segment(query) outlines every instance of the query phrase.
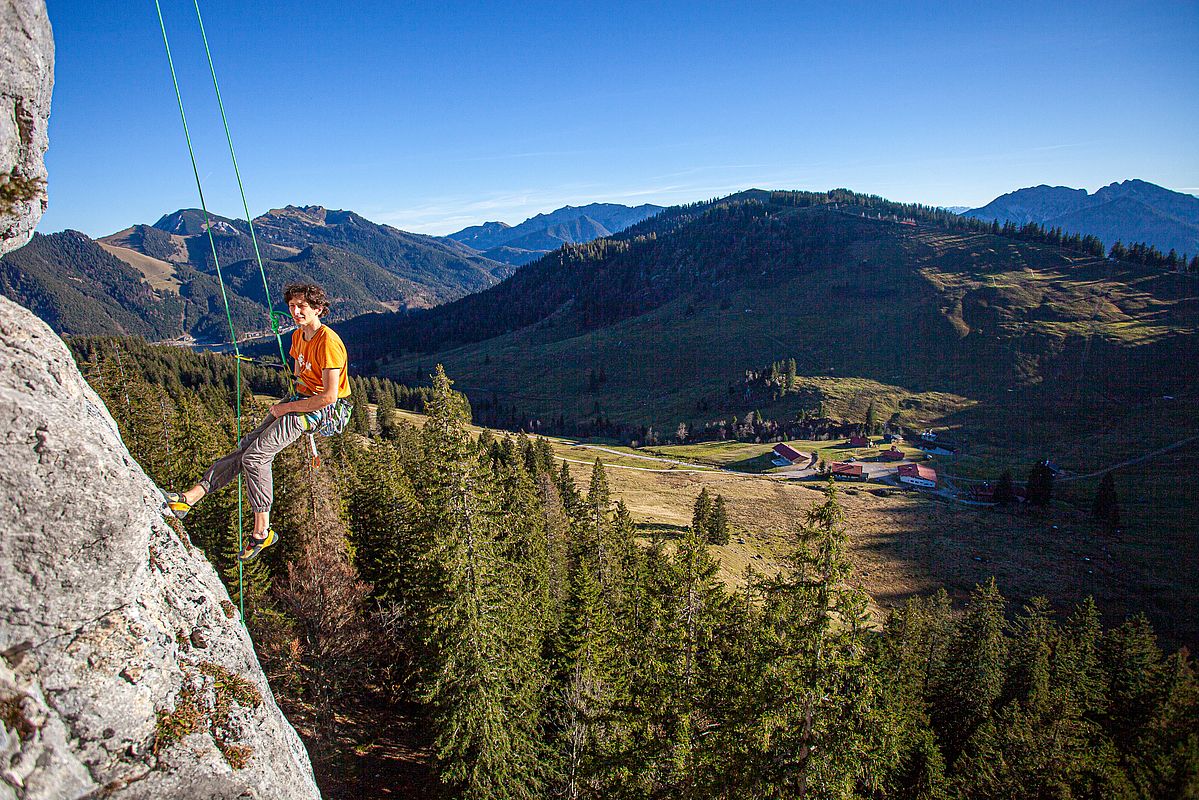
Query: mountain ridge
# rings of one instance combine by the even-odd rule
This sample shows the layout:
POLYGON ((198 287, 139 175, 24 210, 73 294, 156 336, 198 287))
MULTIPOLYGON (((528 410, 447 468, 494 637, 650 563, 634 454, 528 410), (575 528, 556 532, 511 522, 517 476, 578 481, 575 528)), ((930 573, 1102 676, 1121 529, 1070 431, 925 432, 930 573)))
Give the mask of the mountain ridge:
POLYGON ((550 212, 538 214, 515 226, 500 222, 489 222, 465 228, 445 237, 465 244, 508 263, 524 265, 565 244, 577 244, 617 233, 663 210, 663 207, 649 204, 633 207, 610 203, 593 203, 583 206, 565 206, 550 212))
POLYGON ((154 225, 136 224, 94 241, 80 232, 42 235, 0 261, 0 291, 33 308, 63 334, 135 334, 153 341, 227 342, 229 331, 213 256, 214 245, 230 291, 228 301, 235 328, 243 335, 268 330, 258 253, 271 283, 271 299, 279 304, 285 283, 311 281, 323 284, 333 301, 332 320, 369 312, 435 305, 490 286, 515 269, 452 240, 410 233, 369 221, 353 212, 312 205, 273 209, 253 220, 256 245, 246 222, 185 208, 163 215, 154 225), (205 218, 212 223, 212 237, 208 235, 205 218))
POLYGON ((1002 195, 984 206, 967 211, 962 215, 988 221, 1013 222, 1018 225, 1033 222, 1048 227, 1059 227, 1068 232, 1097 235, 1109 247, 1118 241, 1128 244, 1142 242, 1156 246, 1164 252, 1174 248, 1179 254, 1199 255, 1199 197, 1169 190, 1138 178, 1106 185, 1093 193, 1068 187, 1042 185, 1021 189, 1002 195))

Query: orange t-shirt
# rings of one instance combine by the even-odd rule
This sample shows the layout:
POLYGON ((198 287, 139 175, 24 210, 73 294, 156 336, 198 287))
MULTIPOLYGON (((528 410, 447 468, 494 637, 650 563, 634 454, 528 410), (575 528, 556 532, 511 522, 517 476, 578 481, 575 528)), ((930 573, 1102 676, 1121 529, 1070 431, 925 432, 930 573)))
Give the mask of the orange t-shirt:
POLYGON ((348 360, 346 348, 338 335, 326 325, 322 325, 310 341, 305 341, 302 329, 294 330, 289 354, 295 361, 296 386, 300 393, 310 397, 324 392, 323 369, 339 369, 337 398, 348 397, 351 393, 348 378, 348 360))

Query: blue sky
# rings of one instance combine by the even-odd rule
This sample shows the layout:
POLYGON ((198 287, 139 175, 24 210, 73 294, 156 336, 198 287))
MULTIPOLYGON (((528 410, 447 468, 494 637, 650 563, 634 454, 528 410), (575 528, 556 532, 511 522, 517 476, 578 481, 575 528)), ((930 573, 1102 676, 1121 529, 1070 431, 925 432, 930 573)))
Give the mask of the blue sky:
MULTIPOLYGON (((1199 2, 1181 3, 713 3, 231 2, 209 0, 201 4, 252 214, 289 203, 344 208, 407 230, 441 235, 488 219, 516 223, 536 213, 595 201, 669 204, 705 199, 749 187, 816 189, 845 187, 905 201, 976 206, 1015 188, 1045 183, 1095 189, 1113 181, 1137 178, 1199 194, 1199 2)), ((38 230, 78 229, 97 237, 198 202, 152 0, 47 0, 58 52, 49 149, 50 206, 38 230)), ((242 215, 191 0, 162 0, 210 211, 230 216, 242 215)))

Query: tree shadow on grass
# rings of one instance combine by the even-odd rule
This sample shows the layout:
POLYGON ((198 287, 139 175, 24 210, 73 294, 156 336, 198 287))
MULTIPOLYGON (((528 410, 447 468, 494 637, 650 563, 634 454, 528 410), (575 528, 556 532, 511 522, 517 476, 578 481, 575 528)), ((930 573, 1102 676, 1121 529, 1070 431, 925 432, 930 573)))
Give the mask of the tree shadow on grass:
POLYGON ((733 471, 757 474, 764 473, 775 467, 773 460, 773 452, 768 452, 761 455, 726 464, 724 468, 728 470, 733 471))
POLYGON ((689 526, 657 522, 642 522, 635 525, 637 535, 649 538, 655 537, 665 539, 679 539, 686 535, 689 526))

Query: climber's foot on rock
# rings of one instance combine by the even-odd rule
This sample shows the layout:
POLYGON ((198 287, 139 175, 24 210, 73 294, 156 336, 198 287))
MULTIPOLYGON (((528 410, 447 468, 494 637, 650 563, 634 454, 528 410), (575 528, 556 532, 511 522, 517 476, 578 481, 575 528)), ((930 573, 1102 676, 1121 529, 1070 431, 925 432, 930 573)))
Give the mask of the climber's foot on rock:
POLYGON ((179 519, 183 519, 191 509, 191 505, 186 500, 183 494, 172 492, 163 492, 164 500, 162 509, 164 516, 169 514, 174 516, 179 519))

